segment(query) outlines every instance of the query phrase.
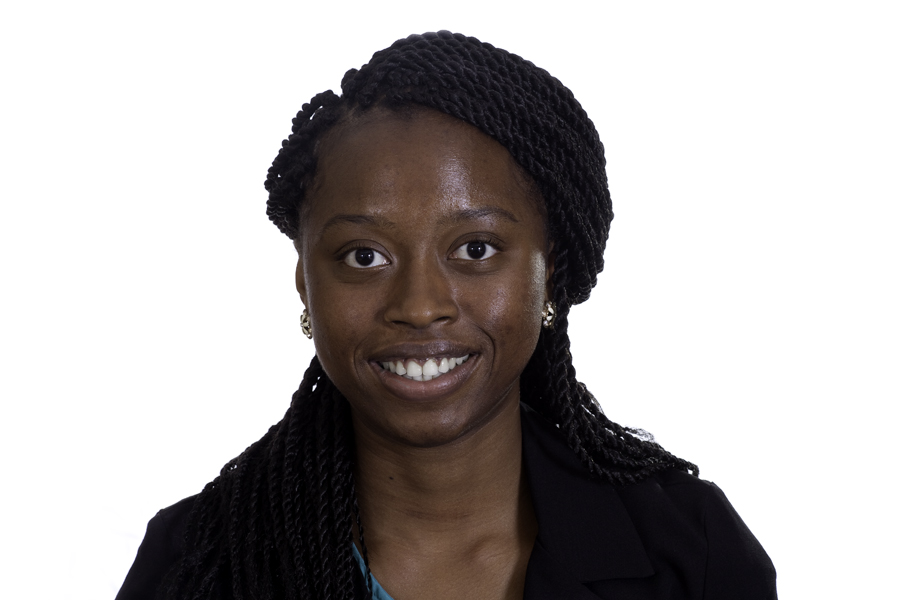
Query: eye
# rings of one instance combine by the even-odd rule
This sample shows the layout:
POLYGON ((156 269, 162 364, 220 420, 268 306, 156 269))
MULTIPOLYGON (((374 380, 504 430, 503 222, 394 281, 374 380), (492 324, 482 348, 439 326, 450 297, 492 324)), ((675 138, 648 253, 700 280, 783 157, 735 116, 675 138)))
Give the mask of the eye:
POLYGON ((497 248, 486 242, 477 240, 468 242, 460 246, 450 257, 465 260, 483 260, 489 258, 497 253, 497 248))
POLYGON ((370 248, 357 248, 348 252, 343 259, 344 263, 351 267, 359 269, 369 268, 388 264, 387 258, 379 252, 370 248))

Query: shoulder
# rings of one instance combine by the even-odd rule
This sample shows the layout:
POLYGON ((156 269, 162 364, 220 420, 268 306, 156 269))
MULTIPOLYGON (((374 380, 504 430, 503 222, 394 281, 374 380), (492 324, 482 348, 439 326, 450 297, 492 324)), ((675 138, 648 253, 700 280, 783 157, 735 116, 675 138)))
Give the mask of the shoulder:
MULTIPOLYGON (((636 525, 668 525, 655 529, 664 537, 669 533, 689 530, 710 542, 719 545, 727 542, 734 546, 741 546, 754 551, 762 551, 752 534, 720 488, 716 484, 677 470, 671 469, 650 476, 640 482, 615 488, 626 509, 636 525)), ((725 548, 717 547, 720 551, 725 548)))
POLYGON ((730 505, 721 490, 713 483, 676 469, 668 469, 649 476, 640 482, 619 486, 613 486, 631 513, 656 512, 662 510, 672 516, 676 514, 698 526, 705 522, 705 514, 710 505, 730 505))
POLYGON ((156 593, 163 581, 184 553, 184 533, 188 518, 197 496, 190 496, 171 506, 161 510, 149 521, 146 533, 133 564, 115 600, 150 600, 156 597, 156 593))
POLYGON ((715 484, 675 469, 658 472, 636 483, 615 485, 592 478, 556 428, 531 412, 523 411, 523 455, 539 525, 539 539, 546 552, 592 590, 615 597, 640 592, 644 597, 689 598, 735 598, 764 599, 775 598, 775 571, 770 559, 724 494, 715 484))
POLYGON ((775 598, 775 570, 772 561, 720 488, 713 483, 677 470, 668 470, 649 477, 641 482, 616 489, 649 554, 656 557, 675 555, 683 570, 696 574, 697 580, 703 582, 704 598, 732 598, 736 590, 741 590, 742 598, 775 598))

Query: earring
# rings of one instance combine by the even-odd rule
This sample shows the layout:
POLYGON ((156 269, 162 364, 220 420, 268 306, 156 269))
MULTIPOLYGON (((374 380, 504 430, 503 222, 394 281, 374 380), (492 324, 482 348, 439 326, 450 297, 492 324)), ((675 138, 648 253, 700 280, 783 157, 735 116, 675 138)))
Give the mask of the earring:
POLYGON ((542 311, 542 320, 541 322, 543 327, 548 329, 552 328, 555 320, 557 311, 555 303, 553 301, 547 300, 542 311))
POLYGON ((313 337, 312 334, 310 318, 309 312, 307 308, 304 308, 301 314, 300 318, 300 322, 301 330, 306 337, 310 339, 313 337))

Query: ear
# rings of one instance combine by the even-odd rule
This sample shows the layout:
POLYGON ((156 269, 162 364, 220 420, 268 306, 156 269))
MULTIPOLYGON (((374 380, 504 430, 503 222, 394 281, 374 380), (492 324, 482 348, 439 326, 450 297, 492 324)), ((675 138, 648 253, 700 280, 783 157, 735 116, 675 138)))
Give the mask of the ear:
POLYGON ((298 257, 297 266, 295 272, 295 280, 296 288, 300 296, 302 302, 305 307, 308 307, 307 303, 305 279, 305 274, 303 258, 303 254, 301 248, 299 239, 294 240, 294 245, 298 252, 298 257))

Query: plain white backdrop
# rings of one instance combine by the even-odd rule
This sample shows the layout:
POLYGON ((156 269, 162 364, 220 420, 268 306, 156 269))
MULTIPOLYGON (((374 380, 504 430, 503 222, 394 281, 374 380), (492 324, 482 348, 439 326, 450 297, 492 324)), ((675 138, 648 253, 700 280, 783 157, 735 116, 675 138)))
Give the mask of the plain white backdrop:
POLYGON ((561 78, 585 107, 606 146, 615 214, 604 272, 590 301, 572 311, 575 367, 613 420, 652 431, 666 448, 699 464, 702 476, 720 485, 776 563, 781 598, 885 598, 897 560, 896 459, 900 277, 898 17, 890 2, 455 2, 184 2, 31 2, 3 7, 0 22, 3 91, 0 97, 0 440, 3 462, 0 594, 5 598, 114 598, 154 512, 196 492, 284 413, 314 350, 299 330, 300 303, 293 286, 294 249, 265 216, 264 176, 296 112, 315 92, 338 88, 342 75, 399 37, 439 29, 463 32, 521 55, 561 78))

